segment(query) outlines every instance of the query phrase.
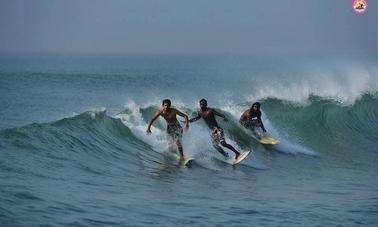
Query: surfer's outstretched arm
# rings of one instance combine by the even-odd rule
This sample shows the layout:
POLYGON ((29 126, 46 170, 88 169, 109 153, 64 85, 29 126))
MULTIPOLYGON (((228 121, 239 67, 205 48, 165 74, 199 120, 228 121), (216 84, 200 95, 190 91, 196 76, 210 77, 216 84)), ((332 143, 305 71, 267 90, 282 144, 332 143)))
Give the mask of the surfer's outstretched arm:
POLYGON ((176 109, 175 108, 177 115, 178 115, 185 118, 185 128, 188 128, 189 126, 189 119, 187 115, 176 109))
POLYGON ((200 119, 201 117, 202 116, 198 115, 197 116, 189 120, 190 123, 194 122, 200 119))
POLYGON ((266 132, 266 130, 262 121, 261 116, 261 112, 257 117, 261 125, 261 127, 263 130, 263 132, 266 132))
POLYGON ((266 130, 264 126, 262 121, 261 120, 260 118, 261 127, 263 130, 263 132, 266 132, 266 130))
POLYGON ((228 120, 225 115, 222 114, 218 112, 213 109, 214 114, 223 118, 225 120, 223 121, 228 121, 228 120))
POLYGON ((156 112, 148 123, 148 125, 146 131, 147 135, 150 135, 152 133, 150 128, 151 128, 152 123, 160 116, 161 112, 161 110, 160 110, 156 112))

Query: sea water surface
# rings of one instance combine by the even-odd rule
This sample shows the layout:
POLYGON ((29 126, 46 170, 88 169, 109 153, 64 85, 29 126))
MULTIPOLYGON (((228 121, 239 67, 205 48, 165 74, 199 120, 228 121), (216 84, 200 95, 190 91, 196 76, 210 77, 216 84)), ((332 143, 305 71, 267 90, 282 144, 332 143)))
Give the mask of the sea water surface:
POLYGON ((378 226, 378 55, 327 54, 307 55, 170 55, 102 55, 32 54, 0 54, 0 226, 183 226, 378 226), (230 118, 228 122, 217 120, 224 129, 227 141, 239 150, 253 150, 253 154, 239 165, 231 166, 212 148, 208 130, 202 120, 192 124, 183 139, 185 154, 196 159, 190 168, 179 165, 165 139, 165 121, 159 118, 153 126, 151 137, 145 134, 147 122, 165 98, 171 99, 173 106, 193 117, 198 109, 198 101, 205 97, 210 105, 230 118), (256 101, 261 102, 264 122, 269 133, 281 141, 280 145, 272 146, 261 145, 238 122, 241 113, 256 101))

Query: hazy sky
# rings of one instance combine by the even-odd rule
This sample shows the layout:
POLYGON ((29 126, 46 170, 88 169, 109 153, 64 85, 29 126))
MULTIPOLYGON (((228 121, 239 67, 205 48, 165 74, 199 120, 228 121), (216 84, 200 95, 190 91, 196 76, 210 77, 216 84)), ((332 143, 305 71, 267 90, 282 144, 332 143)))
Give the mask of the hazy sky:
POLYGON ((315 50, 378 51, 378 13, 377 1, 369 0, 369 9, 365 15, 355 15, 351 9, 352 0, 245 0, 241 1, 219 0, 80 0, 0 0, 0 51, 38 51, 46 52, 151 53, 251 53, 258 51, 310 51, 315 50))

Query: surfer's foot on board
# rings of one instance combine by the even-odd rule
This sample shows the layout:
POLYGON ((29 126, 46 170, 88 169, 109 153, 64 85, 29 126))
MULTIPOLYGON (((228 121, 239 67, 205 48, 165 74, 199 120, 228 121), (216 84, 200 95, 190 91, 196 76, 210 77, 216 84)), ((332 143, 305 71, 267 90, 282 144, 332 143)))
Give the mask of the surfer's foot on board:
POLYGON ((182 155, 179 159, 179 164, 185 162, 185 159, 182 155))
POLYGON ((235 160, 237 160, 237 159, 240 155, 240 153, 235 153, 235 160))

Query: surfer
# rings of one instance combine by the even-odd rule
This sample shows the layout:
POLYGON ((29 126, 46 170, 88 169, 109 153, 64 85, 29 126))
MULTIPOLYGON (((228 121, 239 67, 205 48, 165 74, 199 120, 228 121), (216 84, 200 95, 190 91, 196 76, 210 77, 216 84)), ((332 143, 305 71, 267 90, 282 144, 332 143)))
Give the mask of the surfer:
POLYGON ((166 131, 167 135, 169 141, 172 141, 176 143, 180 156, 180 161, 183 161, 184 159, 183 147, 181 142, 183 130, 176 117, 176 115, 178 115, 185 118, 185 123, 184 130, 188 130, 189 124, 188 116, 180 111, 176 109, 171 107, 171 101, 168 99, 164 99, 162 103, 162 107, 156 112, 148 123, 148 126, 146 131, 147 135, 151 135, 151 126, 156 119, 160 116, 161 116, 165 119, 167 123, 167 127, 166 131))
POLYGON ((213 146, 217 149, 218 152, 222 154, 225 158, 228 158, 228 153, 224 151, 220 145, 227 148, 231 150, 235 153, 235 159, 239 158, 240 153, 233 147, 229 144, 226 143, 224 136, 223 130, 218 124, 215 118, 215 115, 222 117, 226 122, 228 121, 226 117, 222 114, 218 112, 211 108, 207 107, 207 102, 205 99, 201 99, 200 102, 200 111, 198 111, 197 116, 189 120, 189 122, 193 122, 198 120, 202 117, 207 125, 211 131, 211 137, 213 146))
POLYGON ((245 127, 252 130, 253 131, 255 131, 256 128, 261 127, 261 128, 265 134, 266 132, 266 130, 261 119, 261 115, 260 106, 261 106, 259 102, 256 102, 252 104, 251 108, 245 111, 241 116, 239 122, 245 127))

